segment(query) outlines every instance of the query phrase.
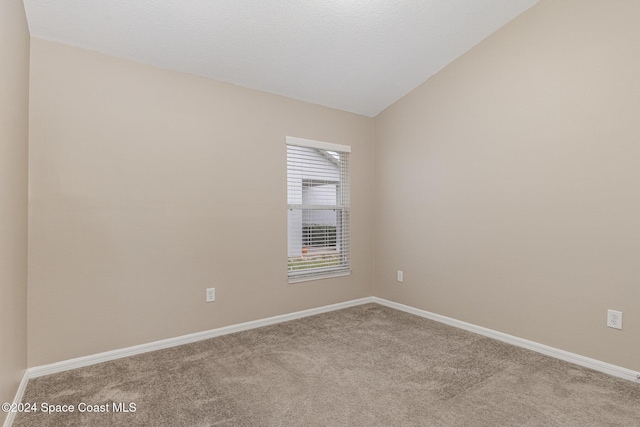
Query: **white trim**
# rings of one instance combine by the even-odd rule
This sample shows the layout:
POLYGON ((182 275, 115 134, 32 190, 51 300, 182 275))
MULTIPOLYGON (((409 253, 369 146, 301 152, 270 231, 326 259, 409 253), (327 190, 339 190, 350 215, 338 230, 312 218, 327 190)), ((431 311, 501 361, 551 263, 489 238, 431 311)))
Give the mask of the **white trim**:
POLYGON ((219 336, 266 326, 315 315, 328 312, 373 302, 372 296, 330 305, 257 320, 201 332, 186 335, 101 353, 77 358, 46 365, 29 368, 26 374, 33 378, 96 364, 148 352, 191 343, 219 336))
MULTIPOLYGON (((350 270, 337 271, 329 270, 324 273, 317 273, 319 272, 312 273, 307 271, 305 276, 304 274, 298 275, 290 275, 288 281, 289 284, 296 283, 318 280, 347 276, 351 275, 352 271, 350 270)), ((335 267, 336 270, 340 269, 339 267, 335 267)))
POLYGON ((331 151, 350 153, 351 151, 351 146, 337 144, 326 142, 307 139, 288 136, 286 136, 286 144, 298 146, 303 147, 313 148, 331 151))
POLYGON ((485 336, 513 345, 524 348, 568 362, 624 379, 630 380, 636 382, 640 382, 640 373, 632 370, 563 350, 490 329, 465 322, 416 308, 377 297, 373 297, 373 302, 392 308, 412 314, 485 336))
MULTIPOLYGON (((22 402, 23 397, 29 378, 28 373, 28 369, 23 376, 18 388, 16 394, 14 398, 13 403, 17 404, 22 402)), ((17 412, 7 412, 5 420, 2 427, 11 427, 16 416, 17 412)))

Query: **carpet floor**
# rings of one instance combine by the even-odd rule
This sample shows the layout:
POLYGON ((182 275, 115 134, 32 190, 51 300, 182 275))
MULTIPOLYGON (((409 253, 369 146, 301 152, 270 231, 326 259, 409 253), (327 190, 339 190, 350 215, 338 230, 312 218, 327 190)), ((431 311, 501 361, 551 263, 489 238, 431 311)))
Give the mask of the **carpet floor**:
POLYGON ((445 426, 640 426, 640 384, 613 377, 416 316, 375 304, 359 306, 104 363, 29 380, 23 402, 37 405, 38 412, 17 414, 13 426, 445 426), (74 412, 43 413, 40 409, 65 404, 74 406, 74 412))

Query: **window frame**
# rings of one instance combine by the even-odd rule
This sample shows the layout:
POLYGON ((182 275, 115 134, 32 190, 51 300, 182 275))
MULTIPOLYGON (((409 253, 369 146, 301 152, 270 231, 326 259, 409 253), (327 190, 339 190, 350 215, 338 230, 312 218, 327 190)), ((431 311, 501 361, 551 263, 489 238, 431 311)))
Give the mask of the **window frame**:
MULTIPOLYGON (((350 171, 349 167, 351 146, 288 136, 285 138, 287 155, 287 216, 288 220, 287 237, 288 265, 287 270, 288 282, 292 283, 351 275, 350 238, 351 221, 350 194, 350 171), (336 242, 341 246, 337 252, 339 264, 335 266, 326 266, 306 268, 292 268, 292 251, 296 250, 292 245, 292 239, 297 239, 297 235, 291 235, 292 223, 291 212, 295 210, 299 210, 300 218, 312 211, 332 210, 339 211, 336 220, 336 242), (290 146, 317 150, 321 155, 335 158, 337 160, 339 180, 336 185, 336 204, 322 205, 308 205, 302 202, 291 204, 292 180, 291 169, 297 165, 295 161, 290 160, 290 146), (339 157, 335 157, 335 152, 339 157)), ((301 188, 305 185, 303 180, 301 188)), ((300 236, 305 232, 301 230, 300 236)), ((303 165, 303 160, 298 164, 303 165)))

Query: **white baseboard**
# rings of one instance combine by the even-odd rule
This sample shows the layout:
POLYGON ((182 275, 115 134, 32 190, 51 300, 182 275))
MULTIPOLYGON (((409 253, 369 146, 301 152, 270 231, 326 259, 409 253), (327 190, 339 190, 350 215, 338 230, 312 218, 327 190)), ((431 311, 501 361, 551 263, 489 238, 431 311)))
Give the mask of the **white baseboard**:
MULTIPOLYGON (((29 377, 26 372, 25 372, 19 385, 18 389, 14 398, 13 403, 17 404, 21 402, 29 379, 29 377)), ((2 427, 11 427, 16 416, 16 412, 8 412, 2 427)))
POLYGON ((452 326, 524 348, 565 361, 601 372, 618 377, 636 382, 640 382, 640 373, 632 370, 597 360, 528 340, 504 333, 458 320, 419 309, 399 303, 376 297, 372 297, 373 302, 392 308, 452 326))
POLYGON ((104 362, 148 352, 191 343, 219 336, 266 326, 337 310, 373 302, 373 296, 359 299, 301 311, 257 320, 215 329, 181 336, 148 343, 77 358, 46 365, 29 368, 26 373, 30 378, 34 378, 104 362))
MULTIPOLYGON (((635 371, 531 341, 493 330, 377 297, 367 297, 359 299, 262 319, 149 343, 77 358, 27 369, 20 384, 14 400, 15 404, 21 402, 27 383, 29 379, 105 362, 148 352, 191 343, 206 339, 275 324, 368 303, 375 303, 449 325, 511 344, 611 375, 640 383, 640 373, 635 371)), ((16 413, 8 413, 3 426, 11 427, 16 413)))

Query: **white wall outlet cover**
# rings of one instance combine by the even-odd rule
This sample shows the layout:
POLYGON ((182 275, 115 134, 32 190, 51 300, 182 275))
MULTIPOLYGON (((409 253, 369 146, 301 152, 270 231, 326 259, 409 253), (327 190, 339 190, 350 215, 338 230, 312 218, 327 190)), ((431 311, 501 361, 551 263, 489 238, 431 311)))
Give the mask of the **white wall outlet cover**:
POLYGON ((608 310, 607 313, 607 326, 611 328, 620 329, 622 329, 622 312, 613 310, 608 310))
POLYGON ((215 300, 215 288, 207 288, 206 293, 206 302, 214 302, 215 300))
POLYGON ((397 281, 399 282, 403 282, 403 271, 398 270, 397 273, 397 281))

